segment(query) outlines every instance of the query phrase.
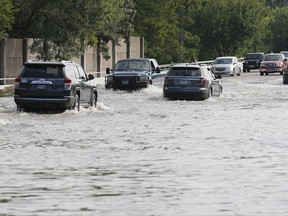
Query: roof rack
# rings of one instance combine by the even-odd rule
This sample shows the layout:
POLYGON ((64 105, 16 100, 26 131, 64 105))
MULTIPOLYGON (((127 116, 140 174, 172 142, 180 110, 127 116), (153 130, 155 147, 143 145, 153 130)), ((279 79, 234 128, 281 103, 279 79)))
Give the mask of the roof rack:
POLYGON ((60 62, 67 63, 76 63, 74 61, 68 60, 63 60, 60 62))

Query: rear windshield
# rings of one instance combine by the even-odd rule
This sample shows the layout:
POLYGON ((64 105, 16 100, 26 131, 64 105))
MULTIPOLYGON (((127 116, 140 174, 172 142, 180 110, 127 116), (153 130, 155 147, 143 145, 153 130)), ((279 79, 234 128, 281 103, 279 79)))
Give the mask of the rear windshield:
POLYGON ((63 70, 64 65, 46 65, 32 64, 28 64, 30 65, 25 65, 22 71, 21 76, 25 78, 62 78, 64 77, 63 70))
POLYGON ((196 68, 190 67, 189 68, 185 67, 174 67, 176 68, 172 68, 169 70, 167 75, 170 76, 201 76, 201 72, 200 68, 196 68))

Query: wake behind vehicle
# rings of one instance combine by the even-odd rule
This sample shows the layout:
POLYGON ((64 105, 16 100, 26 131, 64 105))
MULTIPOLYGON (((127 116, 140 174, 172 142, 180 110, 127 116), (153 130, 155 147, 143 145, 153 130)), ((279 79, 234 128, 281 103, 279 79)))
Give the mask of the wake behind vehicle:
POLYGON ((185 65, 178 65, 172 66, 165 77, 163 88, 163 97, 171 99, 181 99, 204 100, 209 98, 212 96, 220 96, 223 90, 221 82, 217 79, 221 79, 223 77, 220 75, 215 75, 209 67, 204 65, 187 64, 185 65))
POLYGON ((118 89, 135 89, 146 88, 151 85, 160 77, 155 74, 160 74, 160 69, 156 60, 149 58, 129 58, 127 59, 119 60, 112 69, 106 68, 105 87, 107 89, 111 88, 115 90, 118 89))
POLYGON ((263 60, 260 66, 260 74, 261 76, 265 74, 266 75, 268 75, 270 73, 280 73, 282 76, 285 69, 286 67, 287 69, 287 59, 284 55, 283 53, 270 53, 265 55, 263 60))
POLYGON ((265 54, 262 52, 257 52, 255 53, 250 53, 246 54, 245 59, 244 57, 243 68, 243 72, 250 72, 251 69, 259 69, 260 67, 260 65, 264 58, 265 54))
POLYGON ((36 109, 57 109, 63 111, 67 109, 75 109, 79 111, 80 107, 80 103, 86 106, 92 106, 96 107, 97 103, 97 87, 90 81, 94 79, 94 76, 90 74, 88 76, 80 65, 71 61, 54 62, 36 61, 30 61, 25 63, 19 76, 15 78, 15 85, 14 100, 17 106, 17 111, 36 109))

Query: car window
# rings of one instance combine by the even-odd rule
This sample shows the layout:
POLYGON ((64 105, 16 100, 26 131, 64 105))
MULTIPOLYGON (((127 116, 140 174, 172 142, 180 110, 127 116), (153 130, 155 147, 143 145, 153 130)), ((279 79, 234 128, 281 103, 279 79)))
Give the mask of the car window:
MULTIPOLYGON (((116 64, 114 70, 150 70, 149 60, 148 62, 148 60, 142 61, 144 60, 131 60, 127 61, 121 61, 116 64)), ((151 61, 151 66, 154 67, 155 67, 152 62, 151 61)))
POLYGON ((261 54, 247 54, 246 57, 246 59, 261 59, 261 54))
POLYGON ((282 61, 283 59, 282 55, 267 55, 264 57, 264 61, 282 61))
POLYGON ((22 71, 21 76, 27 78, 64 78, 63 67, 63 65, 52 65, 32 64, 29 64, 25 65, 22 71))
POLYGON ((67 65, 65 66, 65 70, 66 72, 68 77, 71 78, 77 78, 81 77, 79 75, 79 73, 77 69, 76 66, 72 65, 67 65))
POLYGON ((88 79, 87 78, 86 74, 81 66, 76 66, 78 70, 80 77, 78 78, 82 79, 80 78, 84 79, 88 79))
POLYGON ((201 72, 200 68, 186 67, 173 67, 168 71, 167 75, 170 76, 201 76, 201 72))
POLYGON ((219 59, 216 59, 214 63, 217 64, 232 64, 232 58, 223 58, 219 59))

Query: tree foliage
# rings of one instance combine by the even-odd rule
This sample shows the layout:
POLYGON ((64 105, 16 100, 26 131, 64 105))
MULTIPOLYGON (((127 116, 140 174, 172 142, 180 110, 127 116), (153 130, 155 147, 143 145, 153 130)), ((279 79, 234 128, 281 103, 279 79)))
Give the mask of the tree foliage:
POLYGON ((14 0, 16 11, 16 20, 11 35, 17 37, 25 37, 40 38, 32 45, 32 51, 39 52, 42 54, 41 58, 48 59, 54 58, 57 59, 63 59, 81 55, 86 42, 90 45, 95 45, 104 41, 119 38, 121 33, 125 31, 129 21, 123 9, 127 0, 52 0, 48 1, 44 0, 32 0, 28 1, 14 0), (127 25, 122 27, 120 24, 125 18, 127 25))
POLYGON ((12 24, 14 20, 13 10, 13 6, 11 1, 9 0, 0 0, 0 6, 1 4, 0 11, 0 40, 1 40, 7 37, 7 31, 11 29, 12 24))
POLYGON ((7 36, 19 38, 36 38, 31 48, 33 52, 40 53, 39 58, 48 59, 65 59, 81 55, 86 45, 97 46, 105 58, 109 59, 107 42, 112 41, 116 43, 123 37, 127 42, 132 35, 145 37, 145 56, 156 58, 159 62, 164 64, 172 62, 189 62, 195 59, 200 60, 213 59, 218 56, 227 55, 243 56, 248 52, 254 52, 261 51, 266 52, 271 50, 278 51, 288 49, 287 33, 288 7, 288 0, 49 0, 31 0, 27 1, 19 0, 0 0, 1 5, 0 12, 0 39, 7 36))

